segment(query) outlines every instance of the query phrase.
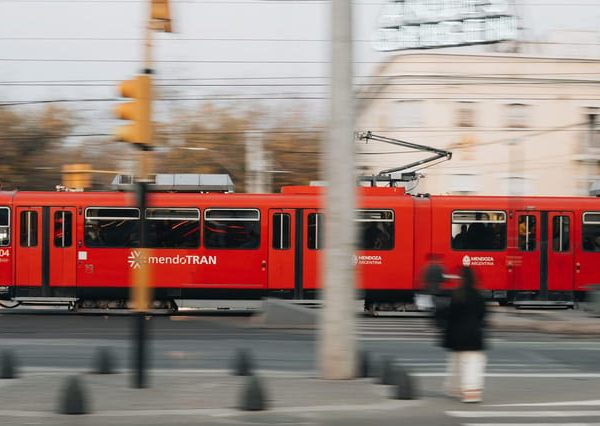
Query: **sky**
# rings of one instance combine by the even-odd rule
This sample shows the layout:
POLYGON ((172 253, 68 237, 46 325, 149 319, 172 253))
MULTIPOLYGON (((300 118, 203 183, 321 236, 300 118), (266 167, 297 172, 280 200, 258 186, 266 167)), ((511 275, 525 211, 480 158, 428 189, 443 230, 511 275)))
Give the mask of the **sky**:
MULTIPOLYGON (((192 107, 204 100, 220 102, 229 96, 239 105, 260 103, 276 110, 300 99, 314 111, 324 111, 327 93, 329 17, 327 0, 171 0, 174 34, 156 33, 155 56, 156 77, 161 96, 172 100, 161 103, 163 113, 172 109, 192 107)), ((143 27, 147 2, 140 0, 0 0, 0 103, 61 100, 85 100, 63 104, 93 116, 95 130, 110 132, 113 126, 112 111, 118 82, 133 76, 141 67, 143 27)), ((515 7, 524 28, 522 37, 540 41, 556 29, 600 32, 600 0, 517 0, 515 7)), ((354 5, 355 75, 369 76, 378 62, 392 57, 393 53, 376 53, 371 42, 385 0, 355 0, 354 5)), ((600 49, 600 33, 596 39, 600 49)))

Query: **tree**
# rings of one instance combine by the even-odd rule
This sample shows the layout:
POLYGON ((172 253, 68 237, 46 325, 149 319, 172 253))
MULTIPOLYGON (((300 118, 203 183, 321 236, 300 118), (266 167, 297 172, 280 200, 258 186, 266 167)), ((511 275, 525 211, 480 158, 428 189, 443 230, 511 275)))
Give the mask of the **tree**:
POLYGON ((50 106, 38 111, 19 111, 5 107, 0 108, 0 148, 2 152, 0 159, 0 184, 3 189, 54 189, 55 185, 61 182, 61 158, 58 154, 73 125, 70 112, 57 106, 50 106))
POLYGON ((272 160, 271 169, 266 173, 273 173, 274 186, 307 184, 312 180, 319 180, 319 153, 320 133, 308 131, 289 131, 290 127, 297 130, 305 117, 297 114, 283 121, 275 118, 276 114, 269 114, 257 108, 247 111, 238 111, 228 108, 207 104, 195 113, 182 115, 173 123, 163 125, 159 132, 169 136, 158 161, 157 173, 222 173, 231 175, 237 192, 245 192, 246 152, 246 138, 254 133, 263 132, 264 147, 272 160), (272 125, 266 126, 267 114, 272 125))

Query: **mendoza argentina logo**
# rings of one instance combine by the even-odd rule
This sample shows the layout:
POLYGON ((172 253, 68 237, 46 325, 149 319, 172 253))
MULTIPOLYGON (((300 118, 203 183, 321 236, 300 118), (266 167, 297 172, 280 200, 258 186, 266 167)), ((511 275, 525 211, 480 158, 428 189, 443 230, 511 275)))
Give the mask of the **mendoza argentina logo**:
POLYGON ((130 268, 136 269, 140 268, 142 264, 157 264, 164 265, 162 264, 177 265, 217 265, 217 256, 180 255, 168 256, 146 256, 140 251, 134 250, 129 253, 128 262, 130 268))

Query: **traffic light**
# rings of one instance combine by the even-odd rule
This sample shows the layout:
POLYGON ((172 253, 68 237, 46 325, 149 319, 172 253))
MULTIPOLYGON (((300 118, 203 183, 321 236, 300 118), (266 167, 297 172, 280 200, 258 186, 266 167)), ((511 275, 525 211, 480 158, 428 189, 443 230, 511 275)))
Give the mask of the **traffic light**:
POLYGON ((137 144, 150 145, 152 140, 151 104, 152 100, 151 91, 151 76, 148 74, 137 75, 134 79, 124 81, 119 86, 119 91, 122 97, 131 98, 132 102, 123 103, 116 106, 115 114, 118 118, 132 121, 132 123, 127 125, 121 126, 116 130, 116 140, 137 144))
POLYGON ((151 20, 152 20, 159 24, 159 27, 153 29, 161 30, 165 32, 172 32, 171 21, 170 13, 169 0, 152 0, 151 5, 151 20))

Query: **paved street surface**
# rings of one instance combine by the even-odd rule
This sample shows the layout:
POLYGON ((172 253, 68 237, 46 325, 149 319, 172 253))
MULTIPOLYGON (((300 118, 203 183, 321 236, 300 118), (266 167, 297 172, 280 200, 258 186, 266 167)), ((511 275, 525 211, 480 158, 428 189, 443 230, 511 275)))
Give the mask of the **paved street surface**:
MULTIPOLYGON (((358 319, 358 337, 361 348, 367 350, 374 365, 384 356, 393 356, 397 364, 409 370, 418 383, 419 399, 408 401, 390 399, 394 387, 378 385, 376 378, 337 382, 319 380, 315 358, 317 333, 309 329, 265 329, 257 327, 253 317, 220 315, 159 316, 147 319, 152 332, 152 369, 149 389, 131 389, 128 371, 131 317, 107 316, 0 314, 0 347, 14 350, 22 367, 20 378, 0 380, 0 416, 3 425, 65 424, 106 425, 180 425, 203 424, 226 425, 265 424, 308 425, 542 425, 577 425, 600 424, 600 339, 590 334, 546 334, 531 332, 495 331, 491 333, 484 403, 467 405, 445 397, 442 386, 445 374, 445 352, 437 346, 437 336, 429 318, 415 315, 358 319), (230 375, 232 360, 238 348, 248 348, 254 356, 271 408, 263 412, 245 412, 238 409, 246 378, 230 375), (93 413, 82 417, 54 414, 65 378, 74 374, 82 376, 93 413), (120 375, 89 375, 96 347, 110 346, 117 359, 120 375)), ((544 314, 527 313, 536 317, 544 314)))

